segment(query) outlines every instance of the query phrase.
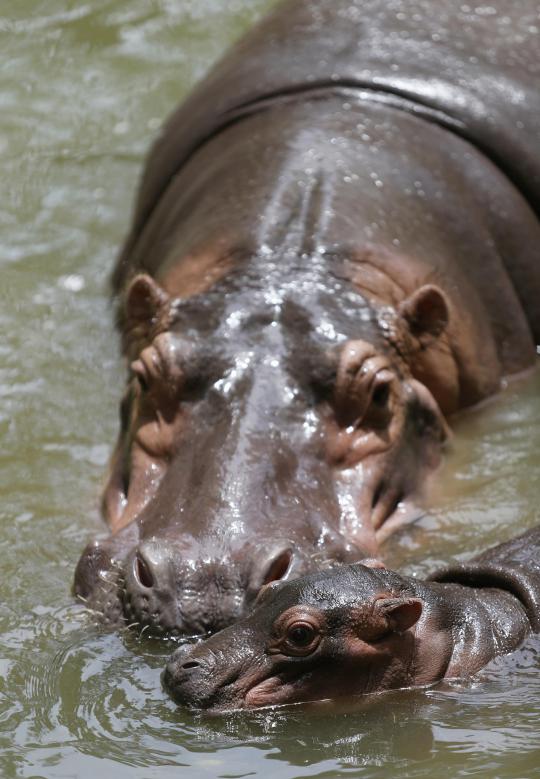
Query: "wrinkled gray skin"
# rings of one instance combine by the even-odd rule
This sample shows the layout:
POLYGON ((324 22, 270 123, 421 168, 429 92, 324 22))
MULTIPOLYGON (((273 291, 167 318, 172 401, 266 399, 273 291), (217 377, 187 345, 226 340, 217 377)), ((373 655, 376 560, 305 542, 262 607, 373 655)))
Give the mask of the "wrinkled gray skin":
POLYGON ((218 711, 311 701, 431 684, 441 679, 469 678, 492 659, 515 649, 531 632, 540 632, 540 526, 507 543, 500 545, 466 563, 443 569, 423 582, 383 569, 373 569, 361 564, 342 566, 332 571, 317 572, 289 583, 274 583, 262 591, 252 615, 193 647, 184 645, 174 653, 163 675, 164 685, 177 702, 188 707, 218 711))
POLYGON ((112 621, 185 634, 217 630, 243 615, 264 583, 298 576, 331 561, 350 562, 377 553, 378 545, 410 510, 428 474, 436 469, 447 433, 445 417, 498 391, 502 377, 532 366, 540 333, 540 228, 535 212, 540 202, 537 1, 494 0, 489 13, 462 12, 453 0, 406 1, 298 0, 281 5, 234 48, 170 119, 148 158, 132 228, 113 276, 125 355, 130 366, 118 440, 102 502, 111 537, 88 545, 75 576, 75 593, 112 621))

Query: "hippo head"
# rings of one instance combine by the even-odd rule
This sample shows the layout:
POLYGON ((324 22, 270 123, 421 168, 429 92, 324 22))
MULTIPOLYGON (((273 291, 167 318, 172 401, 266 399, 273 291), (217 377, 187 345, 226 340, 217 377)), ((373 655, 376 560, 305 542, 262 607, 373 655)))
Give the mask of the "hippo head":
POLYGON ((429 470, 437 465, 447 426, 429 388, 410 371, 410 355, 421 354, 417 364, 428 365, 431 347, 445 329, 448 313, 445 297, 436 287, 426 285, 394 307, 377 305, 358 292, 338 262, 321 254, 303 269, 268 261, 245 263, 196 294, 176 296, 145 274, 133 279, 126 294, 121 325, 131 373, 121 409, 121 429, 103 499, 104 513, 114 533, 109 539, 91 544, 82 556, 76 575, 75 592, 98 610, 121 616, 129 624, 182 634, 201 634, 221 628, 243 615, 264 584, 296 577, 330 562, 352 562, 374 554, 381 538, 412 501, 429 470))
POLYGON ((415 649, 414 626, 421 617, 424 603, 410 588, 406 580, 394 573, 357 564, 315 573, 291 582, 270 585, 262 591, 250 616, 197 644, 180 646, 169 661, 163 675, 164 686, 177 703, 193 708, 220 711, 313 701, 375 692, 413 685, 418 669, 412 667, 415 649))

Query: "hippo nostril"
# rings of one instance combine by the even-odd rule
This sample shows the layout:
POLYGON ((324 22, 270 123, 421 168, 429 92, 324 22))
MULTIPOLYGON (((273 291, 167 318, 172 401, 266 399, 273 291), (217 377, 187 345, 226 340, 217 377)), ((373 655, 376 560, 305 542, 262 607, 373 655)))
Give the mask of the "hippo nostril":
POLYGON ((281 580, 287 572, 290 566, 293 556, 292 551, 289 549, 282 552, 271 562, 263 579, 262 586, 266 585, 272 582, 281 580))
POLYGON ((148 589, 152 588, 154 585, 154 579, 149 566, 142 556, 137 553, 134 559, 133 570, 136 580, 144 587, 148 589))
POLYGON ((371 506, 373 510, 380 501, 382 496, 385 489, 385 482, 380 482, 373 494, 371 506))
POLYGON ((396 512, 402 502, 404 501, 405 495, 403 492, 399 492, 393 501, 389 516, 390 515, 391 515, 395 512, 396 512))

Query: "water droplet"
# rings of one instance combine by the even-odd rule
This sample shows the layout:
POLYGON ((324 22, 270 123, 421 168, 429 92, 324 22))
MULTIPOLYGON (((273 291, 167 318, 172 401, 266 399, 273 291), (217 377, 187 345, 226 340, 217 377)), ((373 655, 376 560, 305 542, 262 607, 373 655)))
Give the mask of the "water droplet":
POLYGON ((475 14, 482 16, 491 16, 497 14, 497 9, 491 6, 477 6, 474 10, 475 14))
POLYGON ((121 121, 116 124, 113 128, 113 133, 116 135, 123 135, 127 133, 129 129, 129 123, 125 121, 121 121))
POLYGON ((80 275, 76 274, 69 274, 71 275, 61 276, 58 280, 58 285, 68 291, 75 292, 80 292, 85 286, 85 282, 84 278, 80 275))

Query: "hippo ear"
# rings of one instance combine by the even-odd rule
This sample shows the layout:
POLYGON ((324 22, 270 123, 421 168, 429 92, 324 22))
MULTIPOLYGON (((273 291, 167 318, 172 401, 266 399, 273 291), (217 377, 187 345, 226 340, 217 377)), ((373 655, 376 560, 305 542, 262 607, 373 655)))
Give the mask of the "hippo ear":
POLYGON ((125 298, 125 309, 128 320, 140 322, 144 321, 151 322, 170 300, 169 295, 158 285, 156 281, 146 274, 140 274, 134 278, 128 288, 125 298))
POLYGON ((262 602, 266 601, 267 597, 278 588, 284 584, 278 581, 273 581, 263 585, 258 592, 253 603, 253 608, 258 607, 262 602))
POLYGON ((419 619, 422 613, 423 607, 423 602, 417 598, 382 598, 376 601, 376 609, 386 620, 390 629, 397 633, 402 633, 414 625, 419 619))
POLYGON ((424 285, 417 290, 409 297, 400 304, 398 311, 405 320, 412 335, 425 345, 431 341, 439 338, 448 325, 449 319, 449 305, 445 294, 436 285, 424 285))
POLYGON ((128 353, 132 349, 137 353, 146 343, 151 332, 160 316, 165 312, 170 302, 170 298, 166 291, 160 287, 158 283, 147 274, 140 274, 135 277, 130 284, 125 294, 123 310, 120 317, 120 325, 124 332, 124 347, 128 353))

